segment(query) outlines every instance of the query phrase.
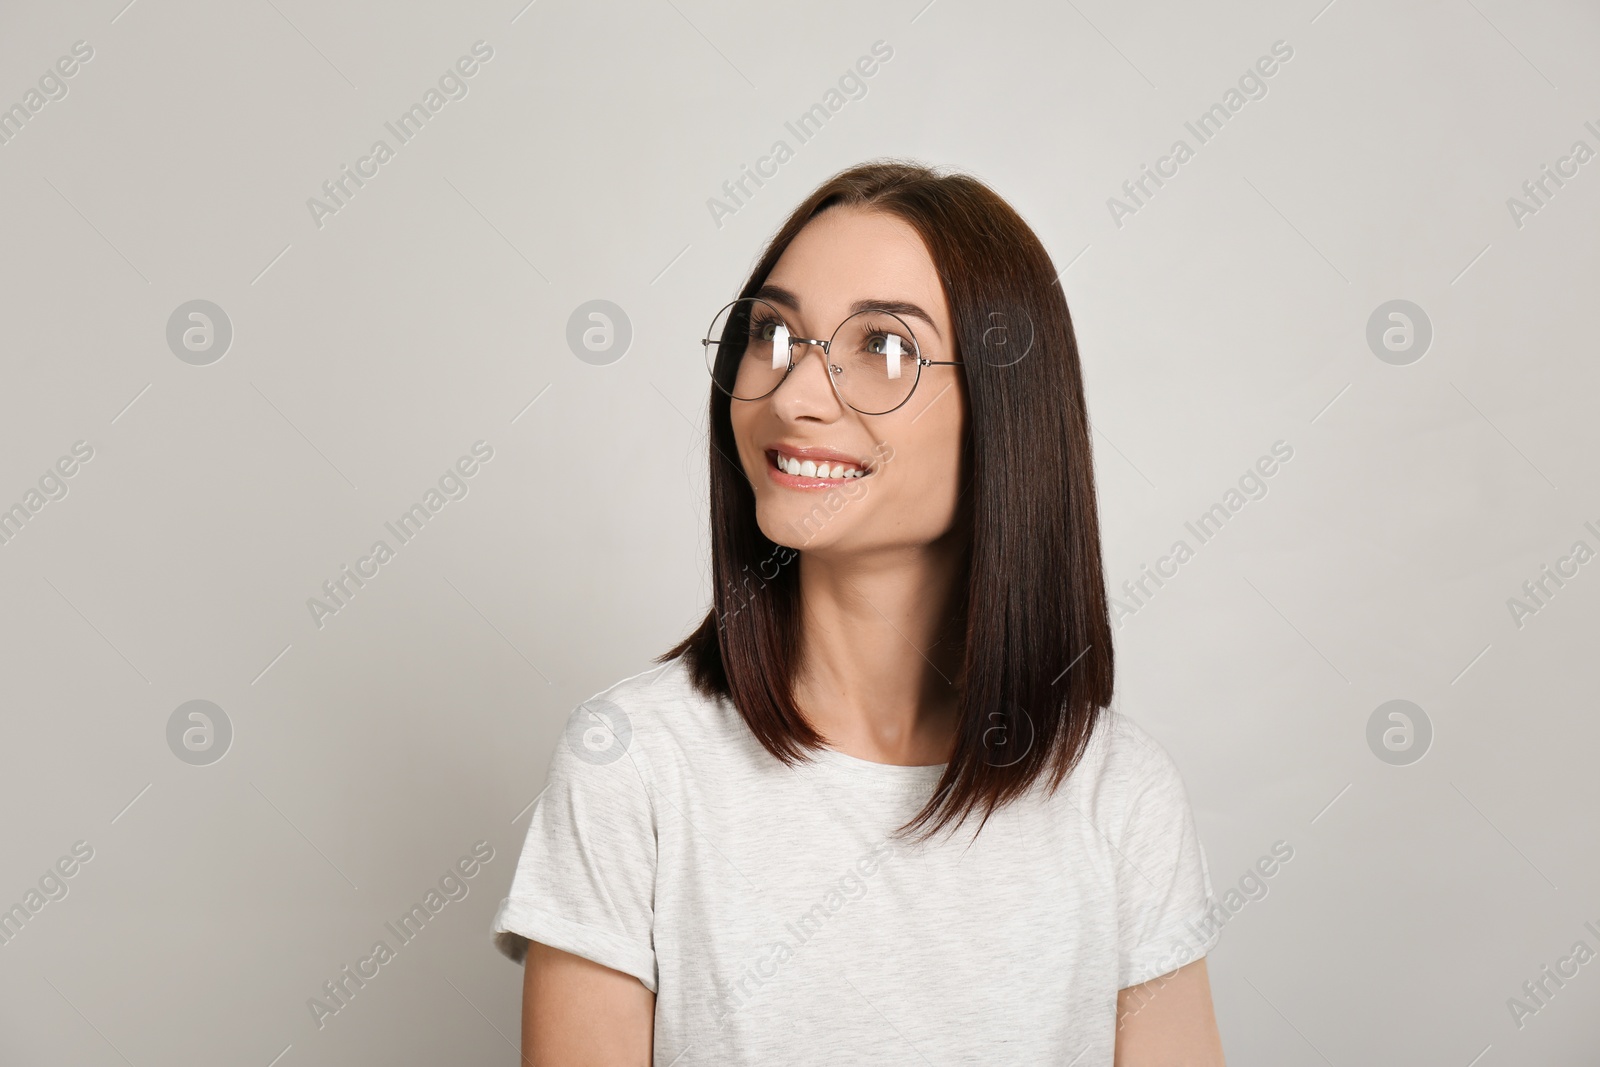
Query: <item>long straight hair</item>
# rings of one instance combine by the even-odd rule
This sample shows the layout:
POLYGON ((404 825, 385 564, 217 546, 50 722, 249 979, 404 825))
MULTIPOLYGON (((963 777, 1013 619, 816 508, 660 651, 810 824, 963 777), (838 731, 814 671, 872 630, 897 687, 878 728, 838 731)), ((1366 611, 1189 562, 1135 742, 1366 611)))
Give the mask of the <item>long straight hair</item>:
MULTIPOLYGON (((979 832, 991 813, 1045 779, 1053 792, 1078 762, 1113 691, 1113 652, 1081 369, 1069 310, 1050 257, 1030 227, 999 195, 973 177, 901 160, 872 160, 833 175, 796 208, 773 237, 738 295, 753 296, 797 233, 819 213, 841 204, 883 212, 909 223, 926 245, 948 301, 970 409, 960 469, 968 473, 955 519, 967 548, 965 575, 942 629, 960 641, 958 726, 947 765, 922 810, 897 831, 927 837, 982 808, 979 832)), ((824 741, 800 712, 793 695, 801 613, 797 567, 782 566, 795 552, 768 539, 757 525, 753 488, 740 464, 730 419, 731 398, 713 384, 709 398, 709 471, 713 604, 699 627, 654 662, 683 657, 698 691, 730 700, 763 746, 786 765, 802 762, 824 741)))

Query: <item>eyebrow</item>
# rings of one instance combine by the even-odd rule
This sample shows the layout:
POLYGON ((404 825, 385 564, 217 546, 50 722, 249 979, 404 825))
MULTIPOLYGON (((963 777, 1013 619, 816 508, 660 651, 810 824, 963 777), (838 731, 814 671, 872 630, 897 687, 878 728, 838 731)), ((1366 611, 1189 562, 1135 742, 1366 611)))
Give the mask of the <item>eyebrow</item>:
MULTIPOLYGON (((871 298, 855 301, 850 310, 851 315, 863 312, 878 312, 918 318, 927 324, 933 331, 934 335, 942 340, 942 335, 930 315, 920 307, 912 303, 871 298)), ((789 290, 769 283, 762 286, 754 295, 785 307, 792 311, 800 312, 799 298, 789 290)))

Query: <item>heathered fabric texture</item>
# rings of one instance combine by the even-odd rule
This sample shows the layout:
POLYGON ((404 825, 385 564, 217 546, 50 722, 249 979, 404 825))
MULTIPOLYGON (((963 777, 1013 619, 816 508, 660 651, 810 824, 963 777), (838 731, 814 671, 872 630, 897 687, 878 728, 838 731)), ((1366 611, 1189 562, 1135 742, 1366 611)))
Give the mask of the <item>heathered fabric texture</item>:
POLYGON ((678 1067, 863 1063, 890 1065, 1012 1064, 1111 1067, 1118 990, 1156 978, 1205 955, 1219 939, 1208 870, 1180 773, 1164 749, 1125 714, 1105 711, 1081 763, 1052 796, 1041 787, 996 812, 969 846, 976 819, 925 846, 902 845, 889 835, 922 805, 943 768, 875 764, 827 748, 810 764, 789 769, 762 748, 729 702, 700 697, 680 659, 616 683, 580 706, 549 762, 548 786, 535 804, 510 891, 491 926, 497 948, 520 963, 529 938, 633 975, 655 994, 654 1064, 678 1067))

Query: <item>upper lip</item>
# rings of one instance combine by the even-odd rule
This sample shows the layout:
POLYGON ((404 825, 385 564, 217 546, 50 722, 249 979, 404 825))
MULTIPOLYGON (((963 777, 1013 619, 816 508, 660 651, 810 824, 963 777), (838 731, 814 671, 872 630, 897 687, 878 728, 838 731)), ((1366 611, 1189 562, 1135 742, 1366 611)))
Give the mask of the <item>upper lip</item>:
POLYGON ((803 460, 811 460, 815 462, 841 463, 867 471, 873 470, 871 465, 850 455, 832 449, 815 446, 800 446, 781 442, 769 445, 766 449, 767 454, 780 453, 803 460))

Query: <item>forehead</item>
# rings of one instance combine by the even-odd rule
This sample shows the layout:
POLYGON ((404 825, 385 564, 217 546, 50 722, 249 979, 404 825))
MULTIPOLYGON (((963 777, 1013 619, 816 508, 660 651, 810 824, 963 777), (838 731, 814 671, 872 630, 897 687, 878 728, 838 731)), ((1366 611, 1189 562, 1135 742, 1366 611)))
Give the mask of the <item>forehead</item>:
POLYGON ((908 223, 890 214, 853 207, 836 207, 811 220, 792 241, 769 274, 769 281, 795 293, 808 311, 836 311, 862 297, 902 300, 917 303, 942 318, 946 311, 938 274, 921 238, 908 223))

